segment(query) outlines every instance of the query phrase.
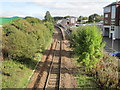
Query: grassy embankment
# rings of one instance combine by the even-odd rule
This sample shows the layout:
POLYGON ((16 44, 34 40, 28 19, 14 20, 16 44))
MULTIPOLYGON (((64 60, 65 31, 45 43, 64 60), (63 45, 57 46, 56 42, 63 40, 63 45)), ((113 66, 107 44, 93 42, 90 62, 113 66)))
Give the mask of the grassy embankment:
POLYGON ((50 45, 52 38, 52 37, 54 30, 52 23, 46 22, 43 23, 42 21, 36 18, 28 17, 24 18, 26 19, 18 19, 14 20, 11 22, 4 25, 3 26, 3 53, 4 59, 2 65, 2 87, 5 88, 23 88, 27 87, 29 77, 30 77, 36 65, 41 59, 42 55, 43 55, 46 48, 50 45))

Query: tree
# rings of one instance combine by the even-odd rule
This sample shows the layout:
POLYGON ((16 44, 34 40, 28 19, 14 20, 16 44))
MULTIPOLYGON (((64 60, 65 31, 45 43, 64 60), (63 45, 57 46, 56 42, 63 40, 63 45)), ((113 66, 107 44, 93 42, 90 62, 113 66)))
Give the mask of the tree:
POLYGON ((82 20, 87 20, 89 18, 87 17, 83 17, 82 20))
POLYGON ((81 22, 83 17, 84 16, 79 16, 78 20, 76 21, 81 22))
POLYGON ((54 18, 54 23, 55 23, 59 20, 63 19, 64 17, 57 16, 52 18, 54 18))
POLYGON ((102 20, 102 16, 101 16, 97 14, 93 14, 89 16, 89 20, 87 21, 91 22, 95 22, 93 21, 98 22, 102 20))
POLYGON ((53 22, 53 19, 49 11, 47 11, 45 17, 44 16, 45 20, 45 21, 52 22, 53 22))
POLYGON ((17 19, 11 22, 12 23, 4 24, 3 27, 3 49, 7 51, 4 52, 4 56, 6 57, 10 56, 9 57, 14 59, 17 60, 22 59, 23 61, 26 57, 27 58, 33 59, 36 52, 37 53, 42 53, 42 52, 46 47, 49 42, 52 38, 52 36, 54 32, 54 28, 53 23, 49 22, 50 23, 41 23, 41 20, 40 20, 36 18, 31 17, 27 17, 23 19, 17 19))
POLYGON ((72 17, 70 16, 64 16, 64 19, 72 17))
POLYGON ((102 37, 101 33, 98 29, 97 26, 82 26, 78 28, 72 32, 71 41, 72 46, 73 50, 78 57, 78 62, 82 62, 84 66, 86 66, 87 69, 90 69, 96 65, 102 56, 103 45, 102 42, 102 37))
POLYGON ((89 18, 87 17, 79 16, 78 20, 76 21, 81 22, 83 20, 87 20, 89 18))

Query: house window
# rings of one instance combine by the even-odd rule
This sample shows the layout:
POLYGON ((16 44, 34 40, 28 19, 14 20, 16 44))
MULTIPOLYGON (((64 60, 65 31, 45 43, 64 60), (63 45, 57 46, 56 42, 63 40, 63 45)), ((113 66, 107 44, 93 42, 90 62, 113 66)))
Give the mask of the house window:
POLYGON ((105 18, 108 18, 108 14, 105 14, 105 18))
POLYGON ((115 19, 116 11, 116 6, 112 6, 111 18, 111 19, 115 19))
POLYGON ((111 26, 111 31, 114 31, 115 30, 115 26, 111 26))
POLYGON ((111 21, 111 25, 115 25, 115 19, 112 19, 111 21))
POLYGON ((110 7, 105 7, 104 10, 105 13, 110 12, 110 7))
POLYGON ((108 20, 105 20, 105 24, 108 24, 108 20))

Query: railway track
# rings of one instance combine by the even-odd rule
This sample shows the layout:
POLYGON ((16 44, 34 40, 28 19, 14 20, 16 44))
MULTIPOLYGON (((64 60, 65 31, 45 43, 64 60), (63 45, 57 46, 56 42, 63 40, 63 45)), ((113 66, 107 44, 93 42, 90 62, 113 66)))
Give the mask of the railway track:
POLYGON ((61 60, 62 46, 62 37, 60 36, 59 35, 61 35, 62 32, 60 32, 62 31, 58 32, 58 34, 59 40, 58 38, 55 44, 55 46, 52 56, 52 60, 49 66, 49 69, 46 79, 43 90, 45 90, 49 88, 54 88, 55 90, 59 90, 60 86, 60 81, 61 67, 61 60))
POLYGON ((62 42, 63 36, 61 36, 62 32, 60 30, 58 33, 58 38, 60 39, 57 39, 54 50, 52 56, 52 60, 49 67, 49 72, 48 72, 46 80, 44 86, 43 90, 45 90, 49 88, 54 88, 55 90, 59 90, 60 88, 60 81, 61 67, 61 58, 62 54, 61 56, 62 50, 62 42))
POLYGON ((42 62, 38 64, 37 68, 32 78, 31 77, 31 81, 28 86, 29 87, 33 89, 33 90, 37 90, 39 88, 43 89, 41 90, 52 89, 50 88, 57 90, 59 90, 61 86, 60 85, 61 77, 60 79, 61 75, 61 60, 62 54, 61 56, 62 52, 62 44, 63 40, 62 42, 63 38, 62 31, 59 29, 56 30, 58 31, 54 34, 54 38, 50 48, 47 52, 45 57, 43 59, 44 64, 43 62, 42 64, 42 62))
POLYGON ((62 41, 60 40, 59 42, 58 40, 55 46, 55 50, 52 57, 52 62, 51 62, 48 74, 46 80, 44 87, 44 90, 46 90, 48 88, 55 88, 55 90, 59 90, 60 86, 60 80, 61 66, 61 55, 62 45, 62 41))

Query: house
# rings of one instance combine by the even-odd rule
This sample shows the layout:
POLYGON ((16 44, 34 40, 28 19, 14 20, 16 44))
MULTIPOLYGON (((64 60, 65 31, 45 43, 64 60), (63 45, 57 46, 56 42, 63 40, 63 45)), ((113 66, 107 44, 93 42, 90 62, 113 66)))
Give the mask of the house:
POLYGON ((77 18, 72 16, 68 18, 67 18, 69 26, 70 25, 75 25, 77 22, 77 18))
POLYGON ((105 7, 104 8, 104 13, 103 28, 103 36, 108 36, 109 38, 120 39, 120 1, 118 2, 114 2, 110 4, 105 7))
POLYGON ((71 17, 73 16, 66 18, 67 19, 58 20, 57 24, 60 24, 64 27, 74 25, 77 23, 77 18, 75 17, 71 17))

